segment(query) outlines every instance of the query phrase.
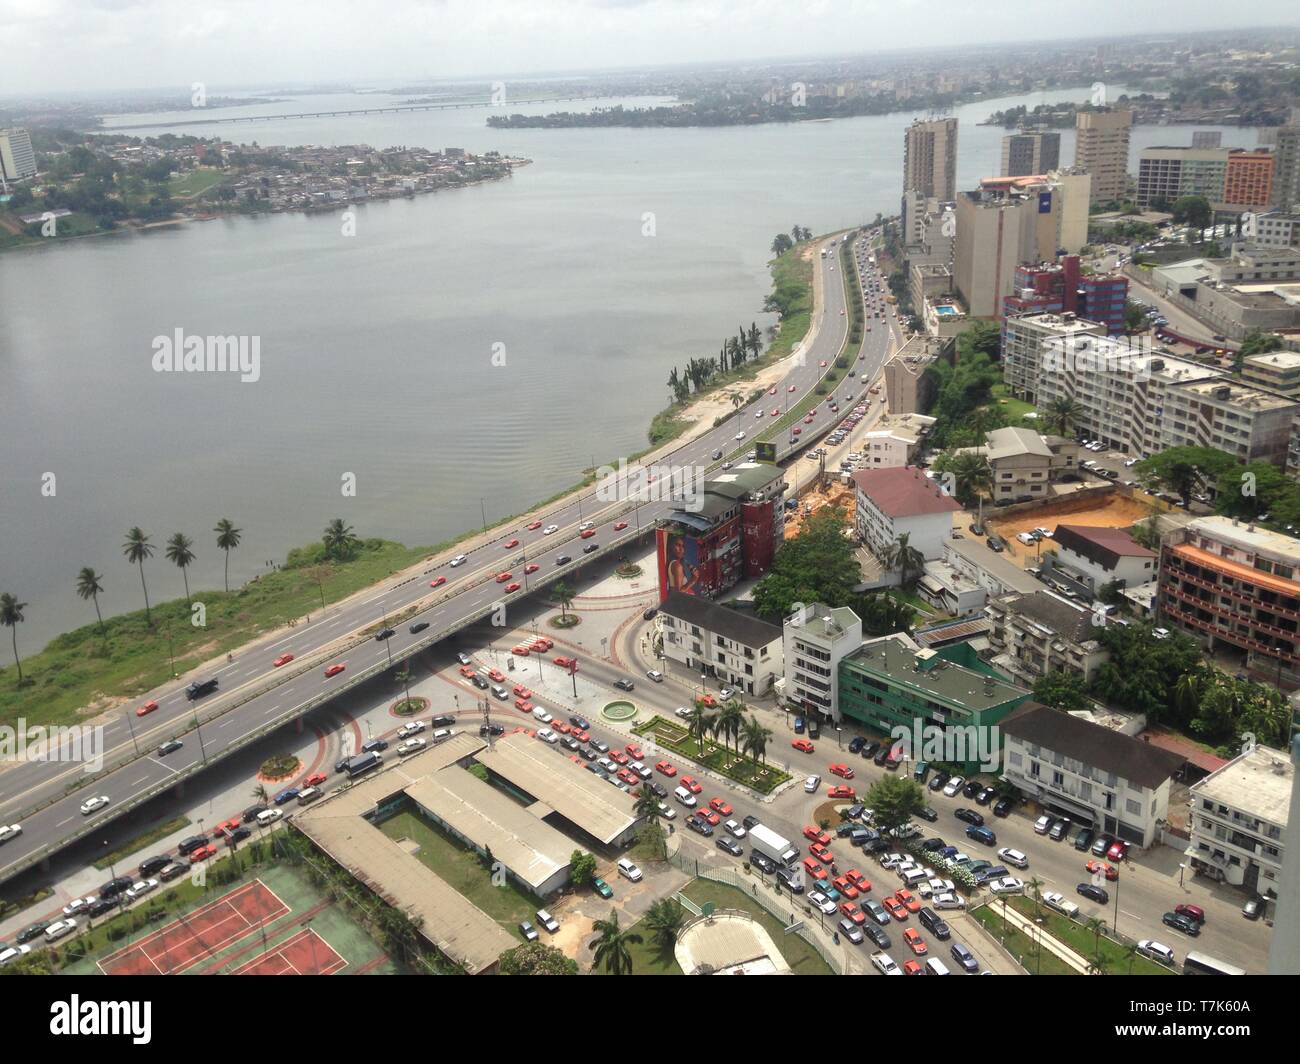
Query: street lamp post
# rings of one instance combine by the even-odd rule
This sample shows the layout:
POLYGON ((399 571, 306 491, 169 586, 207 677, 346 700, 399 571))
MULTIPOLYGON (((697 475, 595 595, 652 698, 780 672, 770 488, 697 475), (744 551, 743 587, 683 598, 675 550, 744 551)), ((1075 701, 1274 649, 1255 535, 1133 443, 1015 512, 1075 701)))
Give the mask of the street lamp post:
POLYGON ((137 756, 139 756, 140 752, 134 733, 133 726, 130 719, 130 712, 123 713, 131 735, 132 742, 137 756))
POLYGON ((204 743, 202 737, 200 724, 197 712, 197 706, 195 706, 193 713, 195 728, 200 745, 202 760, 206 766, 206 752, 204 743))

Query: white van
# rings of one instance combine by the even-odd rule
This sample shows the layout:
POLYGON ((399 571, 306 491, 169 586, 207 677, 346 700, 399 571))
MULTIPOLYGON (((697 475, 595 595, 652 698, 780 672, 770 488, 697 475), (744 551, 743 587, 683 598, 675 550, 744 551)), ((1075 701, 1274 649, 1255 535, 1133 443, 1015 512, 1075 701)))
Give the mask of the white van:
POLYGON ((618 874, 634 882, 640 881, 643 878, 643 874, 637 865, 628 858, 622 858, 617 862, 618 874))
POLYGON ((924 966, 926 975, 947 975, 951 974, 945 965, 937 958, 932 957, 927 959, 924 966))
POLYGON ((535 707, 532 712, 532 716, 538 721, 544 724, 548 724, 552 722, 554 717, 541 707, 535 707))
POLYGON ((697 803, 694 795, 687 789, 683 786, 678 786, 674 791, 674 797, 681 805, 688 807, 695 807, 697 803))
POLYGON ((256 821, 259 827, 265 827, 277 821, 283 817, 283 811, 277 808, 264 810, 257 814, 256 821))
POLYGON ((906 887, 912 887, 930 878, 930 874, 928 870, 918 867, 913 867, 902 874, 902 880, 906 887))
POLYGON ((309 803, 320 797, 323 793, 319 787, 312 786, 305 789, 299 794, 297 800, 299 805, 304 805, 309 803))
POLYGON ((44 931, 45 942, 53 942, 75 932, 78 926, 75 919, 64 919, 53 923, 44 931))

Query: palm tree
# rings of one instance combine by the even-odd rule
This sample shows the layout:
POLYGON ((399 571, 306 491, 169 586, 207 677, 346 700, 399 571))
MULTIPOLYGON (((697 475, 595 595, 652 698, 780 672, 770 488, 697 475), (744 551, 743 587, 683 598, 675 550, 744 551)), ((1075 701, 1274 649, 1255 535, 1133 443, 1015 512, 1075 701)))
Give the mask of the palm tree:
POLYGON ((83 600, 93 600, 97 616, 99 631, 103 632, 102 615, 98 606, 97 595, 103 592, 101 581, 102 577, 90 567, 83 567, 78 574, 77 583, 77 594, 83 600))
POLYGON ((1100 946, 1099 942, 1100 936, 1105 927, 1105 921, 1099 918, 1093 917, 1087 920, 1085 927, 1094 934, 1094 952, 1100 952, 1100 946))
POLYGON ((11 629, 14 656, 17 669, 19 686, 23 683, 21 664, 17 650, 16 641, 16 625, 24 621, 23 611, 27 605, 18 601, 12 594, 6 592, 0 595, 0 625, 11 629))
POLYGON ((1133 962, 1139 954, 1137 942, 1130 942, 1125 946, 1124 957, 1128 962, 1128 975, 1132 975, 1133 962))
POLYGON ((553 587, 551 593, 553 598, 559 603, 562 613, 562 617, 567 617, 567 609, 571 606, 573 599, 573 593, 562 580, 553 587))
POLYGON ((621 930, 617 910, 611 910, 610 919, 593 921, 592 930, 600 936, 590 944, 594 950, 592 970, 602 966, 607 974, 616 975, 632 974, 633 967, 630 946, 642 944, 644 938, 639 934, 621 930))
POLYGON ((751 715, 744 724, 741 730, 741 746, 744 752, 761 762, 765 763, 766 746, 772 736, 772 732, 761 724, 755 716, 751 715))
POLYGON ((1034 899, 1035 903, 1036 916, 1041 917, 1041 889, 1044 883, 1035 876, 1030 879, 1026 885, 1034 899))
POLYGON ((1072 427, 1076 425, 1084 412, 1083 406, 1070 396, 1062 396, 1053 400, 1049 405, 1044 417, 1044 426, 1051 432, 1064 437, 1068 437, 1072 427))
POLYGON ((257 802, 264 802, 267 800, 268 794, 266 787, 260 781, 252 789, 252 795, 257 802))
POLYGON ((712 715, 706 707, 697 703, 692 709, 686 720, 689 732, 699 746, 702 752, 704 745, 704 736, 711 726, 712 715))
POLYGON ((1088 960, 1087 969, 1090 974, 1104 975, 1109 974, 1110 961, 1098 948, 1088 960))
POLYGON ((675 898, 663 898, 653 904, 647 912, 645 918, 646 925, 651 933, 652 940, 665 951, 672 948, 676 943, 678 935, 685 920, 685 909, 675 898))
POLYGON ((1175 705, 1190 718, 1194 714, 1201 701, 1205 676, 1204 670, 1196 669, 1182 673, 1175 683, 1173 693, 1175 705))
POLYGON ((977 452, 967 451, 956 455, 946 464, 946 471, 951 473, 958 486, 957 494, 959 500, 964 506, 968 506, 972 495, 978 499, 979 510, 977 519, 982 525, 982 509, 983 493, 993 487, 993 471, 986 456, 977 452))
POLYGON ((168 539, 165 554, 166 558, 180 568, 183 575, 187 604, 191 603, 188 589, 188 581, 187 568, 196 559, 192 548, 192 539, 177 531, 168 539))
POLYGON ((908 585, 910 573, 922 571, 924 564, 924 557, 920 551, 909 544, 910 533, 903 533, 887 548, 885 562, 888 569, 901 569, 901 584, 908 585))
POLYGON ((123 546, 124 555, 130 563, 135 564, 139 566, 146 608, 146 615, 147 623, 151 626, 151 615, 143 566, 143 561, 153 556, 154 550, 147 535, 136 525, 129 530, 126 541, 123 546))
POLYGON ((231 521, 226 518, 222 518, 212 531, 217 533, 216 545, 225 552, 224 581, 225 592, 229 592, 228 575, 229 552, 239 546, 242 533, 240 529, 234 527, 231 521))
MULTIPOLYGON (((737 410, 744 405, 745 401, 744 397, 739 392, 735 392, 730 395, 730 399, 734 409, 737 410)), ((729 341, 730 344, 735 341, 729 341)))
MULTIPOLYGON (((744 722, 743 706, 739 699, 731 698, 723 705, 718 715, 718 726, 726 741, 737 739, 744 722)), ((739 751, 738 740, 736 750, 739 751)))
POLYGON ((354 550, 358 542, 352 527, 347 525, 342 519, 334 518, 327 526, 323 533, 322 539, 325 547, 326 555, 340 558, 344 557, 354 550))
POLYGON ((634 806, 634 814, 649 821, 656 820, 662 816, 659 799, 653 792, 645 787, 641 792, 634 806))

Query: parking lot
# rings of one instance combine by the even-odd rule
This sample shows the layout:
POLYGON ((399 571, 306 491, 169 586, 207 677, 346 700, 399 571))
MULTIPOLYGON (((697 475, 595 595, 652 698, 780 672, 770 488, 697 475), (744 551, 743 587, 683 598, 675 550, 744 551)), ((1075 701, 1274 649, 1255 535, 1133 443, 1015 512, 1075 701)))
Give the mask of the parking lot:
POLYGON ((1007 554, 1023 565, 1033 565, 1043 547, 1050 548, 1051 540, 1026 546, 1016 536, 1042 526, 1052 532, 1059 523, 1111 528, 1128 528, 1150 516, 1150 507, 1138 498, 1116 492, 1101 496, 1050 500, 1025 511, 1001 517, 986 513, 984 525, 1007 541, 1007 554))

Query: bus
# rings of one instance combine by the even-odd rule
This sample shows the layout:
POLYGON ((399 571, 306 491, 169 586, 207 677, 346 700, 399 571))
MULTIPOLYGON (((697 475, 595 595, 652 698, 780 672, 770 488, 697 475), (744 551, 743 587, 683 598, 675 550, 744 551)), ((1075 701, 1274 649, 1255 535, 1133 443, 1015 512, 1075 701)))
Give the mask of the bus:
POLYGON ((1247 974, 1243 969, 1198 952, 1190 951, 1185 958, 1183 975, 1243 975, 1247 974))

